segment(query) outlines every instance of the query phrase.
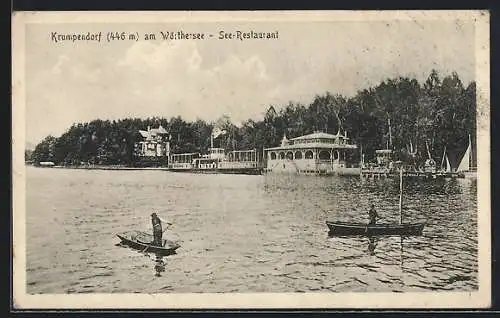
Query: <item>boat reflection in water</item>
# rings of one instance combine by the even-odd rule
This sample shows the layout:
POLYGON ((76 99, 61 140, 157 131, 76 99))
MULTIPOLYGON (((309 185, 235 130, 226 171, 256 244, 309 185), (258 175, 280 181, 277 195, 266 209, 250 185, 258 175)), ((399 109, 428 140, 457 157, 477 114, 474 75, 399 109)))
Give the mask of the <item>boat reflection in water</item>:
POLYGON ((163 256, 160 254, 156 254, 156 259, 154 259, 155 264, 154 266, 155 272, 155 276, 157 277, 161 277, 161 273, 164 272, 165 272, 165 268, 166 264, 163 260, 163 256))
MULTIPOLYGON (((375 254, 375 250, 378 244, 379 240, 379 238, 375 236, 366 236, 368 244, 368 246, 367 250, 370 256, 374 256, 375 254)), ((328 234, 329 239, 330 238, 349 238, 349 236, 340 236, 333 234, 330 231, 328 234)))
MULTIPOLYGON (((336 242, 342 242, 342 240, 356 240, 357 242, 364 243, 360 246, 366 246, 366 251, 363 247, 363 251, 366 252, 369 257, 377 256, 366 261, 374 264, 378 264, 382 260, 386 265, 394 262, 396 258, 399 267, 403 269, 404 250, 403 245, 404 240, 407 239, 412 240, 406 236, 399 236, 396 245, 394 240, 395 236, 379 236, 371 235, 355 238, 351 236, 340 236, 328 233, 328 239, 339 239, 341 240, 336 242)), ((360 259, 364 253, 360 253, 359 255, 360 259)))
MULTIPOLYGON (((170 255, 176 254, 176 251, 167 251, 169 252, 161 251, 147 251, 153 248, 145 248, 141 250, 134 248, 138 253, 142 253, 145 256, 149 257, 154 263, 155 277, 162 277, 161 273, 165 272, 166 264, 165 258, 170 255)), ((114 245, 120 247, 127 248, 131 248, 131 246, 125 242, 122 241, 114 245)), ((172 241, 167 241, 170 242, 172 241)))
POLYGON ((378 243, 378 239, 377 238, 373 236, 369 236, 368 239, 368 251, 371 256, 374 256, 375 254, 375 250, 378 243))

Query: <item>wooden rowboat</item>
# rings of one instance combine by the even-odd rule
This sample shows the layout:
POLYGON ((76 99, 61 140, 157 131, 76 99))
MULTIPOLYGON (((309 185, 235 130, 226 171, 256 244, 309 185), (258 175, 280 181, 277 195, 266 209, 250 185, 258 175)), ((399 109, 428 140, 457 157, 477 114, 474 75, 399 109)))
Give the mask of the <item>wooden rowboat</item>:
POLYGON ((178 243, 164 239, 162 241, 162 246, 152 245, 153 239, 153 235, 145 232, 139 231, 129 231, 117 234, 123 244, 139 250, 164 255, 168 255, 175 254, 175 252, 180 246, 178 243))
POLYGON ((400 170, 400 185, 399 208, 400 219, 399 223, 387 224, 365 224, 361 223, 339 222, 326 221, 326 223, 329 228, 329 236, 336 236, 363 235, 369 236, 384 235, 398 235, 405 236, 414 235, 418 236, 422 234, 425 222, 411 223, 403 223, 403 213, 402 209, 403 195, 403 167, 400 170))
POLYGON ((362 235, 368 236, 387 235, 422 235, 423 229, 426 223, 414 223, 392 224, 380 224, 370 225, 361 223, 339 222, 326 221, 326 223, 329 228, 329 235, 334 236, 339 236, 362 235))

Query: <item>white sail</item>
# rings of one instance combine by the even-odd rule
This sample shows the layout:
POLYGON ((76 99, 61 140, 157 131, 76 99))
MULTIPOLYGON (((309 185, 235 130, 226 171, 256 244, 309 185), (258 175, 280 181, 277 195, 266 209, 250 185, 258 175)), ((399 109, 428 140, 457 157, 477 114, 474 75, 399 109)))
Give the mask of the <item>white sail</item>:
POLYGON ((446 145, 444 148, 442 161, 441 162, 440 168, 442 169, 444 168, 445 160, 447 159, 446 152, 446 145))
POLYGON ((470 158, 471 144, 469 143, 468 147, 457 169, 458 172, 470 171, 470 158))
POLYGON ((446 145, 444 148, 443 157, 441 163, 441 170, 444 170, 446 172, 451 172, 451 166, 448 157, 446 153, 446 145))
POLYGON ((451 166, 447 156, 446 154, 446 172, 451 172, 451 166))

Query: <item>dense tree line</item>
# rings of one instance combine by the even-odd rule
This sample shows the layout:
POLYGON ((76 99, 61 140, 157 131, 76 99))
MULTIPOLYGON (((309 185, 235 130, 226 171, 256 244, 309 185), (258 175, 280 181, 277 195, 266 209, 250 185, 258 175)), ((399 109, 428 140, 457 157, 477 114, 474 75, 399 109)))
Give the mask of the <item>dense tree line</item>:
POLYGON ((422 85, 417 80, 404 77, 389 79, 374 87, 360 91, 352 98, 330 93, 316 96, 309 105, 291 102, 286 105, 270 105, 262 121, 247 120, 238 128, 227 115, 214 122, 209 123, 200 119, 193 122, 186 122, 181 117, 165 118, 156 117, 147 119, 97 120, 87 123, 74 124, 60 137, 47 136, 34 150, 30 158, 36 162, 53 161, 57 164, 77 164, 84 162, 103 164, 132 164, 134 160, 134 143, 142 139, 138 130, 161 125, 170 132, 171 148, 174 153, 191 152, 205 152, 210 145, 210 134, 215 129, 226 131, 215 140, 216 145, 228 149, 256 149, 262 154, 262 148, 277 146, 285 133, 288 139, 317 131, 332 133, 347 131, 349 138, 361 148, 367 160, 373 159, 375 150, 390 145, 400 160, 408 160, 409 145, 418 150, 417 161, 427 158, 427 145, 432 156, 438 161, 446 147, 452 166, 456 166, 467 146, 469 133, 474 143, 476 132, 476 87, 474 82, 465 87, 455 72, 441 79, 437 71, 433 71, 422 85))

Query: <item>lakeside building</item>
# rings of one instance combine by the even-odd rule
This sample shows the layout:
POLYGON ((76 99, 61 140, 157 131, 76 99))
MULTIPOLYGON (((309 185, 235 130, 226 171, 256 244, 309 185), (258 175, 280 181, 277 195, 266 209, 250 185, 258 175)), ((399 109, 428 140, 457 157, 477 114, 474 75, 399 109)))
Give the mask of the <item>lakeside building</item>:
POLYGON ((285 134, 282 140, 280 146, 271 148, 264 149, 265 155, 267 162, 265 171, 269 173, 286 173, 309 174, 340 175, 360 175, 361 169, 358 162, 352 162, 351 157, 357 150, 357 145, 350 144, 346 131, 342 135, 339 130, 336 135, 320 132, 316 132, 288 140, 285 134))
POLYGON ((165 128, 160 125, 158 128, 154 128, 152 129, 149 125, 147 130, 139 130, 139 132, 143 138, 143 140, 135 143, 135 155, 138 157, 145 157, 168 158, 170 150, 170 144, 168 136, 168 133, 165 128))
MULTIPOLYGON (((400 160, 394 160, 393 156, 395 152, 391 149, 380 149, 375 151, 376 157, 376 162, 365 164, 363 159, 362 162, 362 177, 366 179, 382 179, 389 178, 398 179, 399 177, 400 169, 403 168, 403 176, 408 179, 427 180, 454 178, 463 178, 464 175, 456 171, 452 171, 448 158, 446 154, 446 148, 444 151, 441 167, 438 167, 435 160, 431 156, 429 149, 428 151, 428 156, 423 165, 417 165, 413 163, 404 162, 400 160)), ((408 149, 408 151, 411 156, 415 156, 418 152, 413 150, 412 144, 408 149)))

